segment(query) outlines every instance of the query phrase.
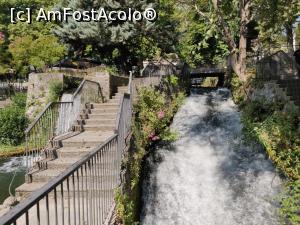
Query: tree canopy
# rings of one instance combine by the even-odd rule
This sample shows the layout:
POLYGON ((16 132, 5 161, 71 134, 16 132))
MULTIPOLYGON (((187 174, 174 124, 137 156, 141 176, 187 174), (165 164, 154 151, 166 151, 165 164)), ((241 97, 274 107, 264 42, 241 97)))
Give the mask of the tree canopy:
MULTIPOLYGON (((292 27, 296 19, 300 14, 300 2, 296 0, 244 0, 182 0, 173 2, 179 7, 188 10, 190 15, 197 14, 198 18, 194 20, 198 27, 196 33, 198 36, 202 34, 201 41, 196 41, 202 51, 206 49, 201 46, 204 40, 208 40, 213 37, 219 43, 225 43, 229 54, 229 64, 242 81, 247 80, 247 70, 246 66, 247 60, 247 53, 251 48, 252 40, 257 40, 258 44, 265 44, 271 40, 277 40, 284 30, 287 43, 292 49, 293 31, 292 27)), ((188 49, 193 49, 192 41, 187 44, 188 49)), ((190 34, 195 31, 193 28, 190 34)), ((199 57, 203 57, 203 52, 199 57)), ((223 55, 219 53, 217 55, 223 55)))
POLYGON ((162 1, 159 5, 157 1, 150 0, 138 1, 125 0, 119 2, 110 0, 108 1, 91 1, 74 0, 66 2, 62 2, 55 7, 60 8, 65 7, 80 10, 98 9, 103 6, 107 11, 120 10, 128 11, 129 8, 142 12, 148 7, 156 8, 159 12, 158 20, 154 23, 145 20, 141 21, 113 21, 109 22, 105 21, 99 22, 94 21, 86 23, 82 22, 78 22, 71 18, 68 22, 61 23, 54 33, 65 42, 71 45, 72 49, 77 57, 81 57, 85 55, 96 59, 105 63, 114 63, 124 68, 137 63, 149 55, 152 56, 156 54, 159 48, 166 52, 170 51, 174 46, 174 40, 175 26, 173 26, 174 21, 171 21, 168 17, 172 12, 171 7, 166 1, 162 1))
POLYGON ((173 0, 148 0, 140 1, 124 0, 120 1, 108 0, 97 1, 87 0, 1 0, 0 5, 0 73, 5 73, 11 67, 21 74, 28 74, 30 64, 38 69, 53 65, 67 55, 73 59, 89 58, 100 63, 116 65, 120 69, 127 71, 134 65, 140 64, 144 59, 157 58, 167 53, 176 53, 192 66, 223 63, 227 61, 241 80, 245 81, 247 77, 247 59, 250 52, 261 48, 265 50, 271 44, 284 42, 292 52, 296 32, 294 27, 295 21, 300 14, 300 2, 296 0, 184 0, 177 1, 173 0), (75 10, 89 10, 103 7, 107 10, 126 10, 130 8, 142 11, 147 7, 155 8, 158 13, 158 19, 154 22, 145 21, 76 22, 71 18, 66 22, 34 22, 30 24, 22 23, 10 24, 10 6, 21 10, 29 6, 34 10, 42 7, 51 10, 69 7, 75 10))

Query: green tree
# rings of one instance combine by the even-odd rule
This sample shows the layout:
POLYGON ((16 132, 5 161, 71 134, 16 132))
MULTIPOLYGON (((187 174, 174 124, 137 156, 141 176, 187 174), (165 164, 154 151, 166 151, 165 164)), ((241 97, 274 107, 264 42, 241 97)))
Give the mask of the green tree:
POLYGON ((7 50, 7 43, 6 38, 4 33, 0 31, 0 75, 3 74, 7 73, 9 68, 9 62, 10 56, 8 51, 7 50))
POLYGON ((257 10, 257 18, 259 26, 260 34, 260 39, 263 44, 280 44, 287 45, 290 52, 292 55, 293 49, 294 39, 296 30, 293 28, 295 24, 296 20, 300 15, 300 2, 296 0, 279 0, 275 1, 271 0, 256 0, 256 4, 260 6, 259 10, 257 10), (283 33, 286 39, 281 43, 283 33))
POLYGON ((207 25, 206 19, 202 17, 190 6, 181 7, 183 6, 179 4, 176 10, 176 14, 174 17, 176 20, 181 21, 178 27, 178 32, 180 33, 179 40, 178 50, 181 57, 188 63, 192 66, 196 66, 200 64, 215 64, 222 63, 228 54, 227 46, 225 44, 222 40, 219 33, 214 31, 215 28, 207 25))
POLYGON ((68 44, 70 44, 76 58, 85 57, 91 57, 103 63, 110 64, 114 64, 118 65, 120 69, 128 70, 133 65, 137 64, 145 58, 151 58, 155 56, 158 51, 165 52, 169 52, 175 49, 173 40, 177 40, 174 36, 174 30, 173 21, 167 18, 166 10, 170 10, 170 6, 167 1, 163 1, 159 6, 155 0, 135 1, 126 0, 118 2, 116 1, 94 1, 73 0, 66 2, 62 1, 56 8, 68 7, 77 10, 88 10, 92 8, 97 9, 103 6, 107 11, 116 10, 126 10, 131 8, 142 11, 148 7, 154 7, 159 13, 158 19, 155 23, 146 21, 142 21, 134 22, 130 21, 98 22, 91 22, 87 23, 77 22, 71 19, 66 23, 62 23, 59 28, 55 30, 55 33, 68 44))
POLYGON ((258 22, 261 34, 261 37, 275 36, 274 33, 278 35, 282 32, 282 28, 286 28, 286 32, 288 39, 291 36, 287 26, 294 23, 296 17, 299 16, 299 1, 295 0, 279 0, 275 1, 271 0, 189 0, 183 0, 178 3, 183 5, 199 15, 200 20, 205 19, 206 24, 209 28, 207 32, 203 35, 208 38, 212 33, 226 44, 229 52, 229 58, 228 62, 241 81, 247 81, 247 68, 246 64, 249 39, 249 30, 252 25, 258 22))
POLYGON ((41 69, 45 67, 48 67, 52 65, 65 55, 66 50, 63 45, 59 44, 58 40, 55 36, 51 35, 43 35, 35 40, 33 40, 32 36, 27 35, 27 36, 17 38, 10 44, 9 49, 12 55, 13 59, 13 64, 18 71, 22 74, 28 73, 30 64, 37 69, 41 69))
POLYGON ((35 22, 34 18, 32 24, 23 23, 11 24, 10 21, 10 8, 13 7, 19 10, 23 10, 29 6, 33 11, 42 7, 48 9, 52 7, 57 1, 53 0, 46 1, 42 0, 2 0, 0 3, 0 32, 5 35, 5 41, 2 45, 0 42, 0 73, 7 72, 8 68, 13 67, 15 68, 18 74, 25 75, 29 72, 29 66, 32 65, 39 69, 52 64, 64 56, 65 48, 60 43, 58 39, 52 34, 52 30, 56 25, 52 23, 35 22))

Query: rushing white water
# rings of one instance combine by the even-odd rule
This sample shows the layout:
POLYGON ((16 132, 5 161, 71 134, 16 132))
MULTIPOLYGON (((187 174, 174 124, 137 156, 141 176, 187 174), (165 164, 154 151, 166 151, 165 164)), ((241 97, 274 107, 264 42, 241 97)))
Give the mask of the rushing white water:
POLYGON ((243 141, 241 128, 240 113, 230 97, 230 93, 226 88, 200 94, 193 94, 188 98, 175 117, 172 127, 179 132, 180 138, 171 146, 161 147, 149 161, 150 173, 143 184, 143 200, 144 204, 141 219, 141 224, 146 225, 274 225, 279 224, 277 212, 276 196, 281 188, 281 180, 276 174, 273 166, 265 155, 260 146, 243 141))
POLYGON ((25 178, 26 162, 26 157, 22 156, 20 157, 12 157, 5 159, 0 159, 0 205, 2 204, 5 199, 9 196, 9 186, 12 181, 11 190, 13 193, 15 189, 15 188, 24 183, 25 178))
POLYGON ((4 173, 19 172, 24 171, 26 166, 26 157, 24 156, 20 157, 12 157, 6 160, 1 160, 0 163, 0 173, 4 173))

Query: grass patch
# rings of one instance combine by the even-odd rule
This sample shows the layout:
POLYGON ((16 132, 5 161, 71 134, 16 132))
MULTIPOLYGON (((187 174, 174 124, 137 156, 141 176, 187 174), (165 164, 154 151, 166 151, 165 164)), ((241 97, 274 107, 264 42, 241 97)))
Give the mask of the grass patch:
POLYGON ((4 145, 0 145, 0 158, 5 158, 15 156, 21 155, 25 153, 25 144, 20 144, 22 145, 14 146, 4 145))

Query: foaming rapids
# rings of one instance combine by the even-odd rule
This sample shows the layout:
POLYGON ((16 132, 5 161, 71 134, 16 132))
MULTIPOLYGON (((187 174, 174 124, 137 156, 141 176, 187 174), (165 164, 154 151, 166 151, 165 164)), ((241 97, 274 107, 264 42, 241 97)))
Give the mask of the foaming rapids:
POLYGON ((24 171, 26 166, 26 157, 24 156, 20 157, 12 157, 8 159, 0 161, 0 173, 4 173, 19 172, 24 171))
POLYGON ((274 225, 279 224, 278 213, 278 205, 275 199, 282 187, 282 181, 276 174, 273 166, 259 145, 245 141, 242 134, 242 126, 237 106, 233 103, 229 89, 219 89, 214 91, 196 93, 196 91, 188 98, 175 117, 171 127, 179 133, 180 138, 170 146, 160 147, 150 158, 147 163, 150 171, 146 177, 143 186, 143 206, 141 218, 141 224, 146 225, 274 225))

